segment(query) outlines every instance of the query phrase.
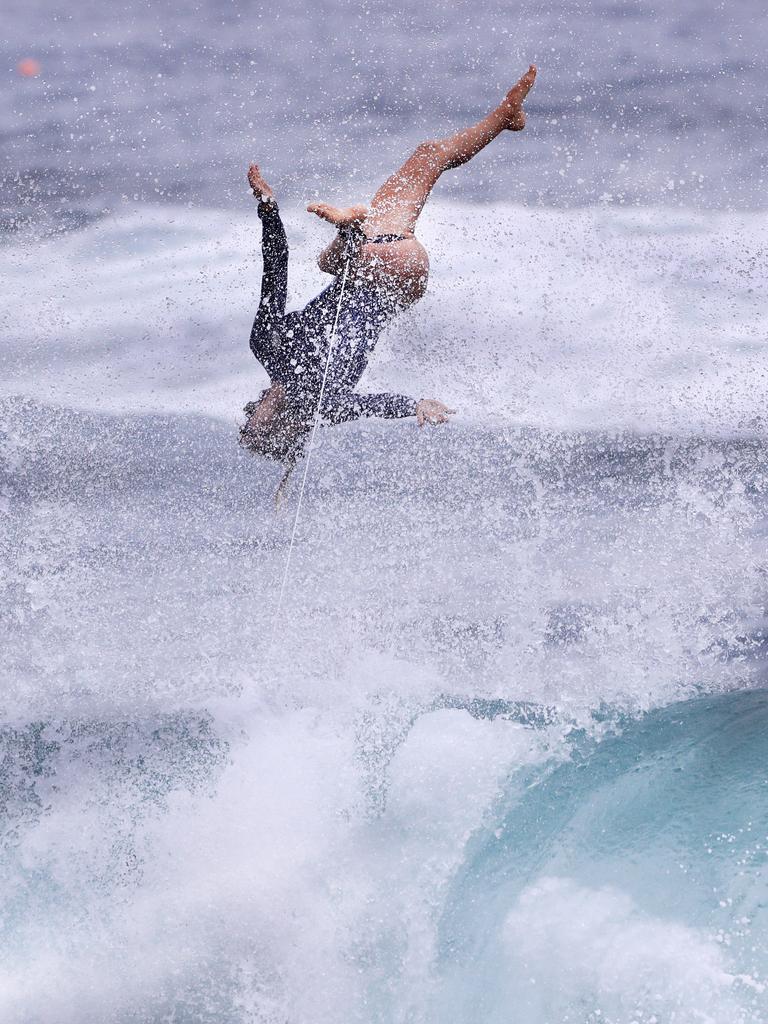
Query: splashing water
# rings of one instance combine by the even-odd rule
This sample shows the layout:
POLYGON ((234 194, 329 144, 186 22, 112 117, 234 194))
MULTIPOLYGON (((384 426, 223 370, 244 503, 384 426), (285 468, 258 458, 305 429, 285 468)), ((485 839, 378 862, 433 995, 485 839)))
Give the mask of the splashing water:
POLYGON ((11 1024, 567 1024, 756 1024, 768 1020, 766 753, 766 303, 762 279, 768 232, 762 201, 762 59, 764 20, 747 4, 702 14, 692 2, 653 12, 643 4, 543 4, 513 25, 506 7, 403 3, 399 7, 326 5, 317 19, 295 4, 250 14, 238 5, 120 12, 87 3, 88 41, 78 20, 27 4, 8 14, 7 67, 35 52, 41 74, 13 78, 11 108, 0 129, 9 154, 0 272, 13 301, 0 316, 0 654, 3 682, 0 736, 0 1019, 11 1024), (298 213, 299 181, 358 195, 424 131, 464 123, 509 76, 510 39, 542 67, 520 149, 500 145, 429 202, 422 224, 433 267, 429 295, 383 338, 364 383, 371 389, 440 396, 461 412, 447 429, 418 431, 411 423, 356 423, 318 432, 274 647, 269 643, 296 505, 274 514, 278 469, 248 457, 236 446, 236 413, 264 382, 245 345, 259 277, 254 211, 233 206, 234 166, 266 151, 281 185, 293 254, 290 303, 305 301, 323 282, 309 263, 324 230, 298 213))

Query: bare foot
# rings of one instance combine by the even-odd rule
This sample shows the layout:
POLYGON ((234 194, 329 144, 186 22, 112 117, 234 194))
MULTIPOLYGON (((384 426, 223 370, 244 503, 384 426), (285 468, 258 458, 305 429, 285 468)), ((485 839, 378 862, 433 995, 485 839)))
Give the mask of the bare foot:
POLYGON ((274 200, 274 193, 262 176, 259 167, 255 164, 250 164, 248 174, 248 181, 255 197, 263 201, 274 200))
POLYGON ((531 65, 528 70, 508 93, 501 105, 505 113, 506 128, 513 131, 520 131, 525 127, 526 117, 521 105, 535 82, 537 71, 535 65, 531 65))
POLYGON ((315 202, 307 205, 307 211, 314 214, 339 228, 362 223, 368 215, 368 209, 363 205, 354 205, 347 208, 340 208, 321 202, 315 202))

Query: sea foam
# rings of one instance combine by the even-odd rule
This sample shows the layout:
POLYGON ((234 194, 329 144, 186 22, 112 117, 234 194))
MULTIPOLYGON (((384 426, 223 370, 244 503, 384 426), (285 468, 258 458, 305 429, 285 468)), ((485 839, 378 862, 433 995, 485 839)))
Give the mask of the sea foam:
MULTIPOLYGON (((506 204, 472 206, 433 201, 422 216, 419 233, 431 254, 431 284, 426 298, 395 322, 379 345, 360 388, 439 396, 459 407, 461 417, 556 428, 622 429, 727 435, 764 434, 768 357, 764 325, 768 301, 760 287, 762 257, 768 244, 768 219, 764 213, 707 213, 609 206, 571 210, 524 208, 506 204)), ((1 322, 6 355, 3 392, 27 394, 58 404, 112 411, 177 411, 206 413, 231 420, 267 380, 248 350, 247 339, 258 296, 260 273, 260 227, 254 212, 240 214, 147 207, 100 221, 80 232, 29 245, 13 244, 0 250, 0 268, 16 298, 1 322)), ((286 218, 292 250, 289 305, 302 305, 329 280, 314 267, 314 257, 329 233, 306 215, 288 209, 286 218)))

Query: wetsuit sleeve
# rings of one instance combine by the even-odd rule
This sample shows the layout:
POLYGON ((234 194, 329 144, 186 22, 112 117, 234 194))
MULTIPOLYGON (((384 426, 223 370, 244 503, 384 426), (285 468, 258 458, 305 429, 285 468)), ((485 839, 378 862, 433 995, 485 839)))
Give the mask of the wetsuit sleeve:
POLYGON ((277 320, 285 314, 288 272, 288 245, 286 235, 277 205, 274 201, 259 202, 258 215, 262 223, 262 247, 263 267, 259 311, 264 316, 272 320, 277 320))
POLYGON ((360 394, 349 391, 336 391, 326 396, 323 403, 322 415, 324 420, 331 423, 340 423, 362 418, 374 417, 392 419, 416 416, 416 400, 407 396, 386 393, 380 394, 360 394))
POLYGON ((281 328, 285 317, 289 256, 287 240, 277 205, 273 202, 259 202, 258 214, 262 224, 262 246, 263 268, 259 306, 251 329, 250 346, 252 353, 263 365, 271 379, 278 379, 287 358, 283 351, 281 328))

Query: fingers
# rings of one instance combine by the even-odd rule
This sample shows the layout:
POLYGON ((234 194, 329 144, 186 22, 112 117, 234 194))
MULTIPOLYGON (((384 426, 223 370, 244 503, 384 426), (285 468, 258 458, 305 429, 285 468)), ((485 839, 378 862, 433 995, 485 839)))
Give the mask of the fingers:
POLYGON ((424 399, 417 403, 416 412, 417 423, 420 428, 426 423, 433 425, 437 425, 448 422, 448 417, 457 411, 447 406, 435 399, 424 399))
POLYGON ((253 193, 258 198, 265 198, 268 200, 272 198, 272 191, 264 179, 257 164, 250 164, 247 175, 247 179, 253 193))

